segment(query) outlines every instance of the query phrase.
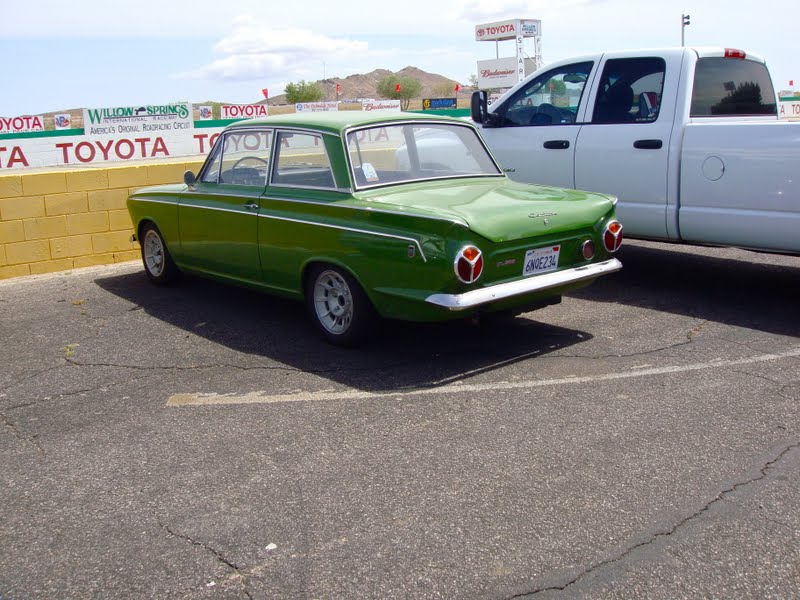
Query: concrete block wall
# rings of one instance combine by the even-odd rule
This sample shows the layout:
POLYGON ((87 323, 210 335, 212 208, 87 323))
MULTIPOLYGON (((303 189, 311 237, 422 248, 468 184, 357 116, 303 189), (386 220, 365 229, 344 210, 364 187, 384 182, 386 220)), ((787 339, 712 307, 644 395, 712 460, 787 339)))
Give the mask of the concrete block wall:
POLYGON ((129 241, 134 230, 126 208, 127 197, 133 190, 150 185, 182 182, 185 170, 197 172, 202 162, 193 161, 158 164, 27 173, 16 171, 12 174, 0 174, 0 279, 16 277, 133 260, 140 257, 138 243, 129 241))

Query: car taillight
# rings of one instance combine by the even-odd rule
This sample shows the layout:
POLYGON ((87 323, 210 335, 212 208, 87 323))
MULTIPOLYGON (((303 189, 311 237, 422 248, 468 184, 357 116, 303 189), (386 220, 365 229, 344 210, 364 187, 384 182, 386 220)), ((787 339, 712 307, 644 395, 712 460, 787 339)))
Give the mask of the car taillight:
POLYGON ((603 237, 604 246, 608 252, 613 253, 620 249, 623 239, 623 226, 617 221, 611 221, 606 226, 603 237))
POLYGON ((483 267, 483 260, 481 251, 476 246, 466 246, 457 253, 454 264, 454 270, 459 280, 467 284, 475 282, 481 275, 483 267))
POLYGON ((585 240, 581 246, 581 251, 582 257, 586 260, 591 260, 595 255, 595 243, 591 240, 585 240))

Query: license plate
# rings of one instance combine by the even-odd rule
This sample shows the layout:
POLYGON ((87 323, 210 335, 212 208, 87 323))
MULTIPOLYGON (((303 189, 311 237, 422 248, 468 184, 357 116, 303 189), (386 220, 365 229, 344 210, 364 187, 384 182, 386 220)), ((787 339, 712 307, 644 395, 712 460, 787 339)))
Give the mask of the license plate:
POLYGON ((552 246, 543 248, 531 249, 526 252, 522 276, 528 276, 542 273, 557 270, 560 251, 560 246, 552 246))

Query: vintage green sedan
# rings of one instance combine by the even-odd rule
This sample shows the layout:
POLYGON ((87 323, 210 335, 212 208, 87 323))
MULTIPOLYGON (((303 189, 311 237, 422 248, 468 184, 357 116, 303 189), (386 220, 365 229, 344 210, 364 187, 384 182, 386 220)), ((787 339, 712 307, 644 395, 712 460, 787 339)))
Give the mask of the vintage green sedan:
POLYGON ((144 188, 127 200, 147 275, 156 284, 169 283, 181 270, 241 284, 305 301, 314 326, 327 341, 348 346, 364 339, 377 317, 422 321, 443 320, 489 312, 520 312, 558 302, 562 294, 622 268, 614 256, 622 240, 622 227, 615 217, 616 198, 605 195, 516 183, 505 177, 473 125, 462 120, 422 114, 343 111, 330 113, 292 114, 238 122, 222 131, 198 174, 187 172, 183 184, 144 188))

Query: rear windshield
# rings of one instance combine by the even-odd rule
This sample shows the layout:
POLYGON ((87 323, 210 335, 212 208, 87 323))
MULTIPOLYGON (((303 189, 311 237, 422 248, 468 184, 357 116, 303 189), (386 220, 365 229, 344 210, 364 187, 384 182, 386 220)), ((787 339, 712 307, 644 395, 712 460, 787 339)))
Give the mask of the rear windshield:
POLYGON ((384 125, 351 131, 347 136, 347 144, 354 182, 357 188, 442 178, 494 176, 502 175, 474 129, 470 126, 445 123, 405 123, 384 125))
POLYGON ((766 65, 749 60, 715 57, 699 59, 696 67, 691 108, 691 117, 718 116, 777 115, 777 105, 773 87, 766 65))

